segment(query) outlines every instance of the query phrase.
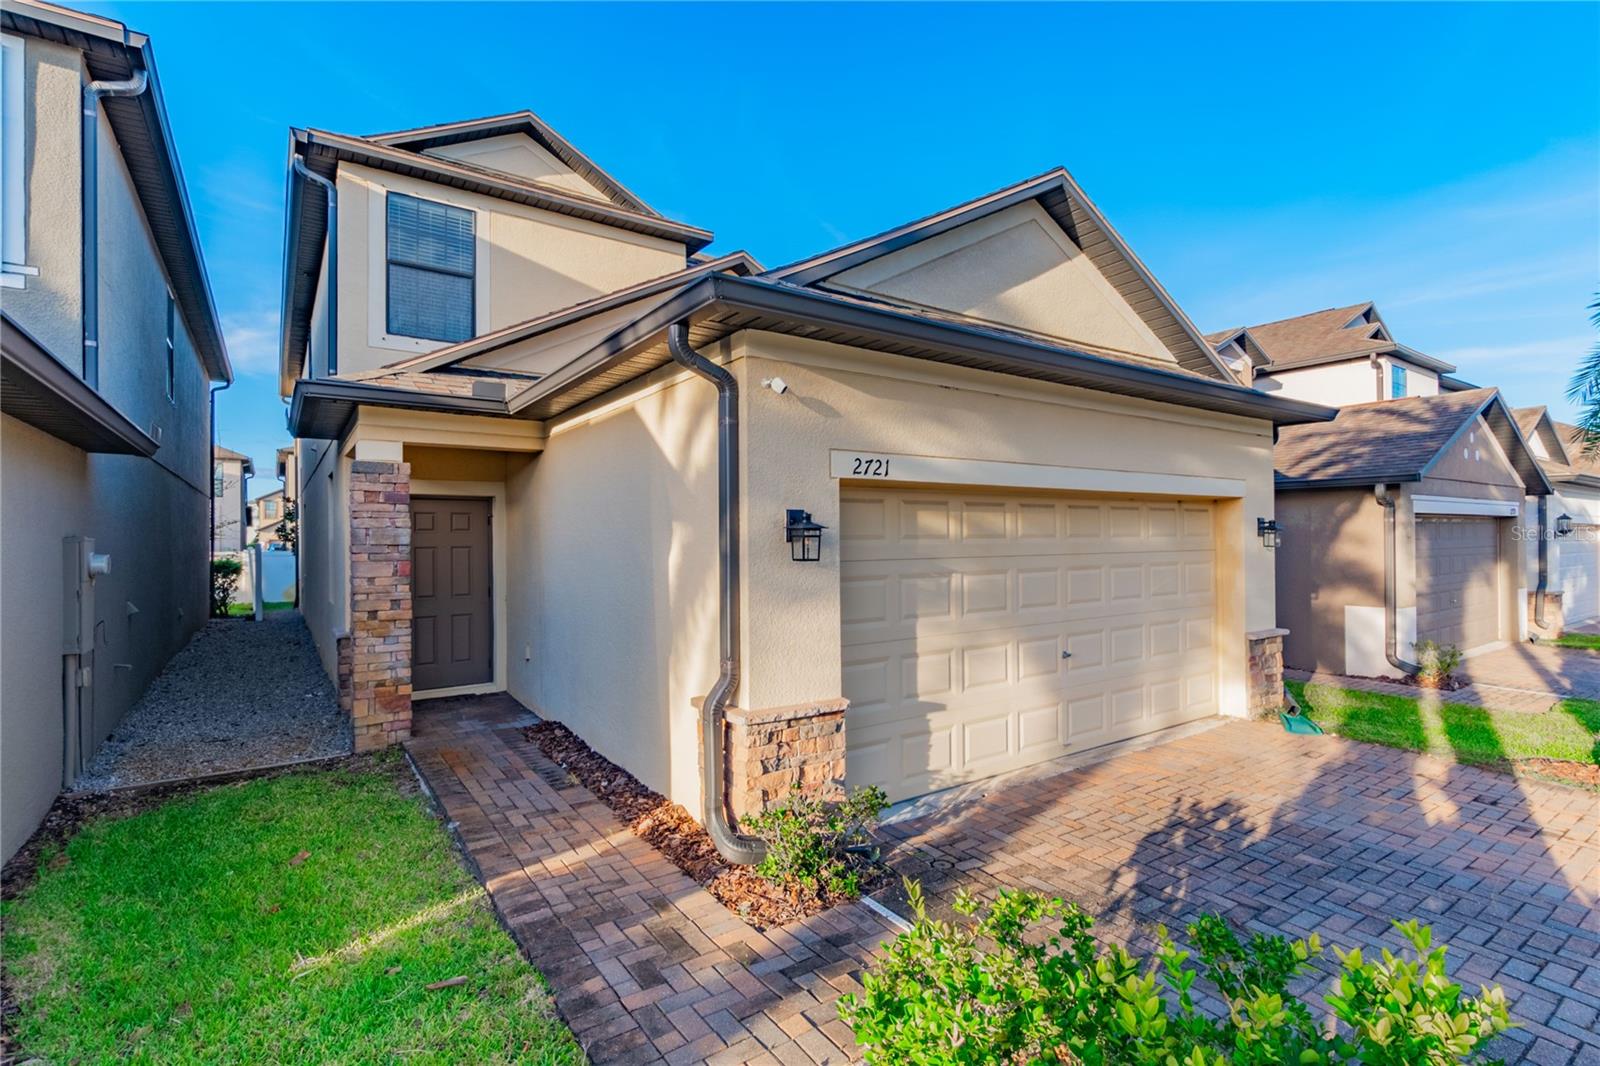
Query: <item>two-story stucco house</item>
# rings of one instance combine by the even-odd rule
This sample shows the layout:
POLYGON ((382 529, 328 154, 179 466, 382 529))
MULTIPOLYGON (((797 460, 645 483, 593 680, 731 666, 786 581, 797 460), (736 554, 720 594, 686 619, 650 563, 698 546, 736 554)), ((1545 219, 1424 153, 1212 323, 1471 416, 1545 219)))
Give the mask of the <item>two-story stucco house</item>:
POLYGON ((277 546, 283 543, 282 530, 285 513, 285 494, 283 488, 277 488, 255 497, 250 501, 249 510, 251 524, 247 531, 247 544, 258 544, 265 550, 280 550, 277 546))
POLYGON ((1202 718, 1280 703, 1273 559, 1257 528, 1273 515, 1272 444, 1276 427, 1332 417, 1328 408, 1244 387, 1067 173, 1059 169, 800 262, 769 271, 744 253, 707 255, 711 232, 664 217, 530 112, 371 137, 297 129, 291 136, 281 375, 299 445, 302 607, 330 674, 340 675, 362 748, 406 735, 414 698, 502 690, 575 731, 642 780, 702 813, 727 852, 747 856, 727 823, 787 788, 840 776, 906 797, 1202 718))
POLYGON ((1275 449, 1278 536, 1277 617, 1287 630, 1283 658, 1290 667, 1366 676, 1391 676, 1416 672, 1419 640, 1454 646, 1470 655, 1519 639, 1527 633, 1524 535, 1551 489, 1539 462, 1499 394, 1456 379, 1454 366, 1397 342, 1371 302, 1208 335, 1220 358, 1269 394, 1311 399, 1340 408, 1334 422, 1284 428, 1275 449))
MULTIPOLYGON (((1555 493, 1542 499, 1543 515, 1537 526, 1545 535, 1527 540, 1527 586, 1534 596, 1532 621, 1543 636, 1569 625, 1582 625, 1600 619, 1600 461, 1582 454, 1583 433, 1575 426, 1553 420, 1545 406, 1515 409, 1514 416, 1555 493), (1540 593, 1560 594, 1558 602, 1549 594, 1541 597, 1540 593)), ((1537 515, 1541 499, 1529 499, 1529 512, 1537 515)))
POLYGON ((241 552, 249 542, 251 519, 248 500, 248 479, 255 474, 253 460, 248 456, 219 445, 214 447, 211 492, 213 500, 211 516, 213 553, 241 552))
POLYGON ((119 23, 28 0, 9 0, 0 14, 3 201, 3 414, 0 423, 0 850, 11 856, 168 659, 207 619, 210 479, 208 384, 232 377, 148 40, 119 23))

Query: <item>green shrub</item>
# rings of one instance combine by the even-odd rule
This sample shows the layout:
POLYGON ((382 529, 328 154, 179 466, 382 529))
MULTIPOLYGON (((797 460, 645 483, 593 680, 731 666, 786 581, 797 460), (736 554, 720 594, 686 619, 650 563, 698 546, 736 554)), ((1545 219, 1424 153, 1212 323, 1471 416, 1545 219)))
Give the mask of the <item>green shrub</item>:
POLYGON ((838 1009, 870 1063, 906 1066, 994 1063, 1128 1064, 1132 1066, 1259 1066, 1361 1063, 1367 1066, 1472 1062, 1482 1043, 1511 1024, 1498 986, 1471 998, 1446 978, 1445 948, 1431 948, 1431 931, 1412 922, 1395 924, 1415 950, 1369 962, 1360 951, 1338 952, 1343 971, 1324 1000, 1333 1020, 1325 1024, 1288 987, 1323 950, 1317 935, 1301 941, 1257 934, 1244 943, 1221 917, 1209 914, 1187 928, 1193 951, 1180 950, 1162 929, 1154 957, 1143 962, 1118 945, 1099 946, 1089 932, 1093 920, 1077 906, 1029 892, 1005 891, 987 908, 963 892, 954 909, 974 920, 958 924, 928 919, 919 886, 907 883, 916 923, 891 944, 885 957, 863 977, 863 992, 841 998, 838 1009), (1201 1012, 1194 1001, 1195 983, 1203 977, 1227 1003, 1228 1015, 1215 1019, 1201 1012))
POLYGON ((858 789, 836 802, 809 797, 796 788, 790 795, 761 814, 745 820, 745 826, 767 844, 766 858, 756 869, 763 878, 781 887, 855 898, 859 893, 859 872, 846 849, 869 844, 878 817, 888 804, 883 790, 870 786, 858 789))
POLYGON ((216 558, 211 561, 211 592, 210 605, 211 617, 222 618, 228 617, 230 603, 236 591, 243 569, 242 562, 234 558, 216 558))
POLYGON ((1430 640, 1421 640, 1413 644, 1420 669, 1417 676, 1423 683, 1437 686, 1447 681, 1459 666, 1463 657, 1460 648, 1453 644, 1443 644, 1430 640))

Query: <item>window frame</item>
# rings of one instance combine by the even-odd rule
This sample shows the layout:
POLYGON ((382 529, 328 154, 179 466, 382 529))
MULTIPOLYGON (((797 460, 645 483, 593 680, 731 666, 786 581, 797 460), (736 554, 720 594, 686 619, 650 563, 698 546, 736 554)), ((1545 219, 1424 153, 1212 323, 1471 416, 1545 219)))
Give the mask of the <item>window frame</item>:
POLYGON ((1389 399, 1396 399, 1403 398, 1407 395, 1408 383, 1408 370, 1404 365, 1394 362, 1390 362, 1390 375, 1389 399))
POLYGON ((394 190, 384 190, 382 211, 384 240, 382 261, 384 302, 382 323, 384 336, 416 343, 444 346, 469 340, 477 334, 478 295, 477 291, 480 278, 479 221, 477 212, 458 205, 394 190), (470 243, 472 268, 470 272, 464 273, 395 259, 392 253, 390 235, 390 205, 395 196, 467 215, 471 222, 470 243), (465 279, 469 285, 468 334, 461 338, 430 337, 401 332, 395 329, 392 317, 394 305, 392 286, 392 268, 397 265, 412 270, 465 279))
POLYGON ((25 45, 23 38, 12 34, 0 34, 0 102, 0 178, 0 232, 0 287, 25 288, 27 276, 37 276, 38 269, 27 265, 27 221, 28 211, 26 150, 25 45))

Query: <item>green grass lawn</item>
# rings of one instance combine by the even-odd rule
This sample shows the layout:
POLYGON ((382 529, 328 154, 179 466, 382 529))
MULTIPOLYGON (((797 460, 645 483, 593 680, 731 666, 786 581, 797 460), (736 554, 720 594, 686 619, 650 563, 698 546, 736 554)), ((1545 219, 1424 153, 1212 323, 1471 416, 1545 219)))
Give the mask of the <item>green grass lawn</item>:
POLYGON ((1563 648, 1596 651, 1600 651, 1600 634, 1566 633, 1552 642, 1555 646, 1563 648))
POLYGON ((1293 681, 1285 683, 1309 716, 1326 730, 1354 739, 1442 755, 1470 764, 1498 764, 1536 757, 1591 764, 1600 763, 1600 702, 1576 699, 1565 700, 1549 711, 1537 714, 1487 710, 1469 705, 1445 703, 1436 709, 1423 707, 1416 698, 1371 693, 1293 681))
POLYGON ((143 814, 92 821, 57 854, 43 860, 36 883, 4 907, 4 967, 20 1009, 11 1022, 20 1056, 54 1063, 127 1061, 141 1063, 258 1062, 581 1063, 584 1057, 551 1005, 547 988, 496 921, 481 887, 463 870, 445 834, 416 795, 403 792, 403 765, 392 757, 364 769, 309 772, 225 786, 173 800, 143 814), (430 990, 427 985, 458 977, 465 983, 430 990))
MULTIPOLYGON (((228 608, 229 617, 253 617, 253 606, 248 604, 230 604, 228 608)), ((263 612, 270 612, 294 609, 294 603, 285 601, 268 601, 263 604, 263 612)))

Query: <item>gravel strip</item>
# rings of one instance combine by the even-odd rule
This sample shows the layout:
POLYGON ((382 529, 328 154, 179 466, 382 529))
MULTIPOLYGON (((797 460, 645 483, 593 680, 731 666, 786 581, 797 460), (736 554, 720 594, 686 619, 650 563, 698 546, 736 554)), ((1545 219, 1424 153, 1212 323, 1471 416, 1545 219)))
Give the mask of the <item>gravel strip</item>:
POLYGON ((281 611, 268 614, 261 623, 245 620, 213 620, 171 660, 97 754, 75 789, 91 791, 345 754, 351 751, 350 728, 299 612, 281 611))

